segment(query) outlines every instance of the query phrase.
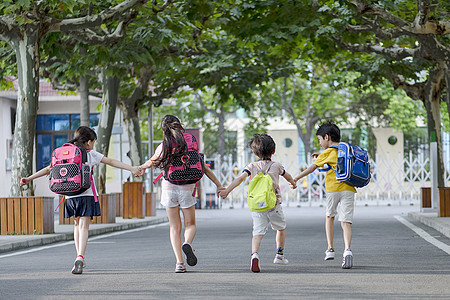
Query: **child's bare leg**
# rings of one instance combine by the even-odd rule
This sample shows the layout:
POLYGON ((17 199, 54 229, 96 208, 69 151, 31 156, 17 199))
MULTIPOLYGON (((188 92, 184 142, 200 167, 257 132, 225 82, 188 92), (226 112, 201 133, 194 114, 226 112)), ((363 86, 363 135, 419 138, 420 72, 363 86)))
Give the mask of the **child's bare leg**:
POLYGON ((74 241, 76 249, 77 255, 79 254, 79 223, 80 217, 75 218, 74 216, 74 241))
POLYGON ((87 246, 89 230, 90 221, 90 217, 85 216, 79 218, 79 226, 78 224, 79 230, 79 239, 78 250, 77 248, 78 255, 82 255, 84 257, 87 246))
POLYGON ((334 217, 331 217, 327 216, 326 219, 326 225, 325 223, 327 241, 328 247, 328 249, 333 248, 334 232, 334 217))
POLYGON ((341 222, 341 226, 343 230, 343 235, 345 247, 345 249, 350 249, 351 247, 352 234, 351 223, 345 222, 341 222))
POLYGON ((185 242, 191 244, 196 234, 195 212, 195 206, 191 206, 191 207, 183 209, 182 210, 184 217, 185 232, 184 233, 185 242))
POLYGON ((258 252, 259 250, 260 245, 262 240, 264 236, 265 235, 254 235, 252 239, 252 253, 258 252))
POLYGON ((280 248, 284 249, 285 239, 285 231, 284 229, 282 230, 277 230, 276 237, 276 245, 277 249, 280 248))
POLYGON ((176 207, 166 207, 166 211, 168 216, 170 228, 170 239, 173 250, 176 257, 177 263, 181 262, 184 263, 184 262, 181 251, 181 228, 182 230, 181 218, 179 212, 179 208, 178 206, 176 207))

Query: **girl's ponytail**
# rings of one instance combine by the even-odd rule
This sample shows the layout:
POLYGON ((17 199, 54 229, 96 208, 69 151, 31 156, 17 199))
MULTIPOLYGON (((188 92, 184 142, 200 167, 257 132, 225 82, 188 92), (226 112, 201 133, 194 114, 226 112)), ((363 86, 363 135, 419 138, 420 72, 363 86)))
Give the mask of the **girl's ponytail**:
POLYGON ((186 142, 183 136, 184 129, 179 119, 172 115, 167 115, 162 118, 161 124, 161 128, 163 131, 163 147, 161 157, 155 164, 155 166, 165 170, 170 163, 177 157, 184 155, 188 151, 186 142))

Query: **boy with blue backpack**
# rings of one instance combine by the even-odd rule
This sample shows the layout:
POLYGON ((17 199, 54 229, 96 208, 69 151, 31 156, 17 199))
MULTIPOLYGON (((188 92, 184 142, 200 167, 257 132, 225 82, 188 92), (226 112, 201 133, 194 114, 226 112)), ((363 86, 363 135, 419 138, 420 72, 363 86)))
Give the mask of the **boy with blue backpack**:
POLYGON ((286 224, 284 214, 281 205, 281 197, 279 183, 279 177, 282 176, 287 180, 292 188, 297 187, 291 175, 285 171, 284 167, 278 162, 272 161, 271 158, 275 151, 276 145, 272 137, 267 134, 255 134, 249 143, 249 147, 260 160, 251 163, 245 167, 242 173, 226 188, 219 191, 221 197, 226 198, 231 191, 242 183, 247 177, 251 177, 247 199, 247 202, 252 215, 253 223, 253 229, 251 263, 250 268, 252 272, 260 272, 260 267, 258 251, 262 240, 270 223, 273 230, 277 230, 276 237, 276 252, 274 260, 274 264, 289 264, 284 255, 285 232, 286 224))
POLYGON ((316 158, 314 163, 294 178, 295 182, 315 171, 316 169, 328 166, 325 183, 326 195, 326 234, 328 246, 326 251, 324 260, 333 260, 335 256, 335 251, 333 247, 334 231, 334 220, 337 213, 337 208, 339 203, 339 215, 338 219, 341 223, 345 247, 342 266, 343 269, 349 269, 353 267, 353 255, 351 249, 352 232, 351 225, 353 221, 355 186, 362 186, 368 183, 370 177, 369 166, 367 160, 367 153, 359 147, 340 142, 340 130, 337 125, 328 122, 319 126, 316 133, 320 145, 324 150, 321 154, 315 153, 312 156, 316 158), (355 183, 351 180, 345 181, 346 180, 338 181, 337 177, 341 174, 353 172, 346 167, 352 167, 359 168, 360 163, 364 169, 363 173, 369 175, 364 177, 361 183, 355 183), (349 155, 345 156, 343 146, 350 147, 350 151, 358 151, 358 155, 349 155), (362 159, 358 160, 360 152, 365 152, 362 159), (354 160, 349 163, 345 160, 349 157, 354 160), (351 163, 355 161, 355 157, 358 157, 357 164, 351 163), (340 155, 338 160, 338 150, 340 155))

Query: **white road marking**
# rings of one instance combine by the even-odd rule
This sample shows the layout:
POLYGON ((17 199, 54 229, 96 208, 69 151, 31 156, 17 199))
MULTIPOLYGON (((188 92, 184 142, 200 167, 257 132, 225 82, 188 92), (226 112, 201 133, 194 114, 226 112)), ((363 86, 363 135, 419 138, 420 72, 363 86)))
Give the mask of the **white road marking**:
POLYGON ((394 216, 397 220, 415 232, 422 238, 431 244, 435 246, 450 255, 450 246, 440 241, 433 237, 425 231, 422 229, 414 225, 400 216, 394 216))
MULTIPOLYGON (((123 234, 141 231, 154 228, 164 226, 166 226, 170 223, 166 222, 159 224, 146 226, 133 229, 118 231, 89 238, 88 242, 106 238, 123 234)), ((65 242, 44 246, 38 247, 27 250, 10 253, 2 255, 0 255, 0 259, 15 256, 31 253, 48 249, 74 244, 74 241, 67 241, 69 242, 65 242)))

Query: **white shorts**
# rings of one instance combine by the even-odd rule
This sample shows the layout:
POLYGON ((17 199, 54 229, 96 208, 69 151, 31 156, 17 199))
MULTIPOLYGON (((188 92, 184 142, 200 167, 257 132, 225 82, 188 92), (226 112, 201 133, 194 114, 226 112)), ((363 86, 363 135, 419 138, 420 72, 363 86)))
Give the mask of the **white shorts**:
POLYGON ((192 195, 193 191, 191 190, 167 190, 163 189, 161 193, 161 204, 166 207, 173 207, 180 206, 180 208, 188 208, 196 204, 196 198, 192 195))
POLYGON ((286 228, 286 224, 284 214, 282 208, 279 203, 273 210, 262 212, 251 212, 253 221, 253 236, 258 235, 264 235, 267 231, 270 222, 273 230, 283 230, 286 228))
POLYGON ((355 193, 351 191, 341 191, 337 192, 326 193, 326 216, 331 217, 335 217, 337 214, 337 210, 338 204, 340 204, 339 209, 339 214, 338 221, 343 222, 352 223, 353 219, 354 207, 354 197, 355 193))

